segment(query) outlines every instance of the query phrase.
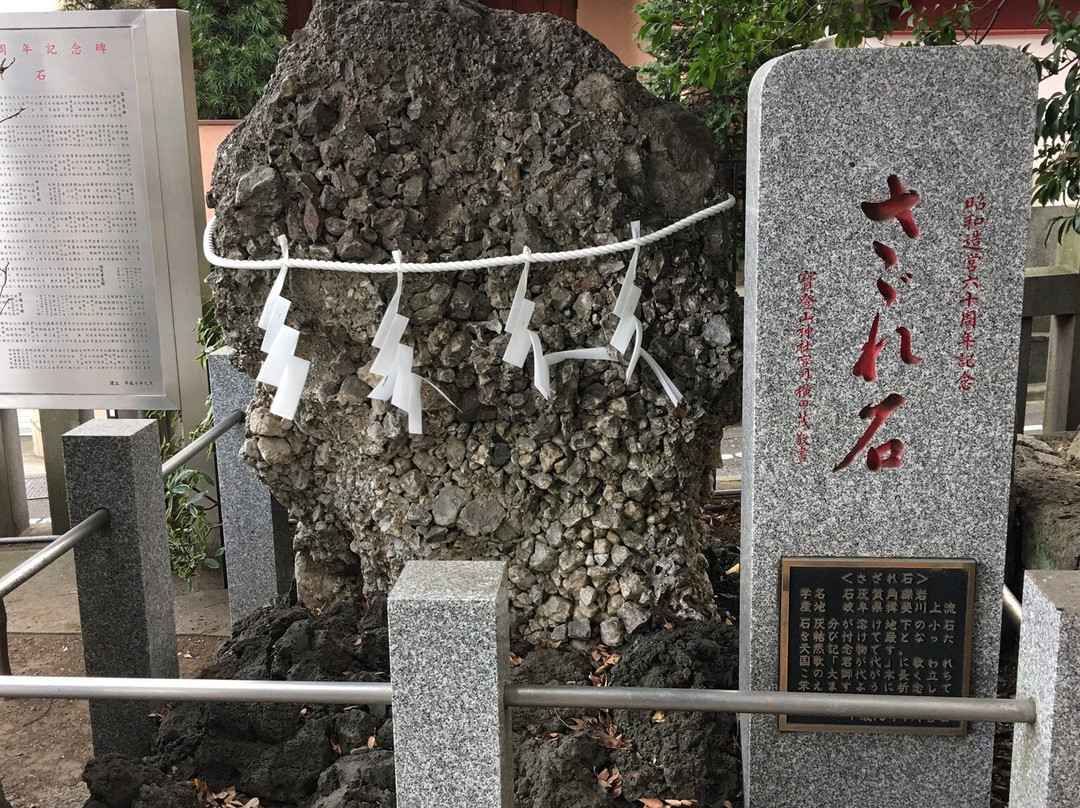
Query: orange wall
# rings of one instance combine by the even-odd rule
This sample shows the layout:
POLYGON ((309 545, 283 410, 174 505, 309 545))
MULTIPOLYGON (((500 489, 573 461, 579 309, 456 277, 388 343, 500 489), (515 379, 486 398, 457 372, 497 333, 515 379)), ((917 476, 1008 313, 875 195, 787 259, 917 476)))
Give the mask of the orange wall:
MULTIPOLYGON (((203 185, 204 192, 209 190, 211 174, 218 146, 238 122, 233 120, 220 121, 212 120, 201 121, 198 126, 201 157, 203 185)), ((206 214, 207 222, 213 213, 208 208, 206 214)))
POLYGON ((602 42, 626 64, 632 66, 641 64, 651 60, 640 48, 633 36, 640 24, 640 18, 632 11, 639 0, 579 0, 577 11, 577 24, 602 42))

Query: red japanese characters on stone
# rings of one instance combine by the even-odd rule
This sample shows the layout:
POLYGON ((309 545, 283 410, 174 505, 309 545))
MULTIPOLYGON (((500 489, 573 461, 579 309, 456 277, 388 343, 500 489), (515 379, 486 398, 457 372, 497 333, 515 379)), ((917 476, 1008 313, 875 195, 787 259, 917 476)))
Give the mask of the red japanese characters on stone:
POLYGON ((886 343, 885 339, 878 340, 878 335, 880 324, 880 312, 875 317, 870 329, 868 339, 863 345, 861 353, 852 370, 853 375, 871 382, 876 380, 877 376, 876 362, 886 343))
MULTIPOLYGON (((892 393, 879 403, 868 405, 860 410, 859 417, 870 420, 870 424, 846 456, 832 469, 835 473, 851 465, 869 445, 889 417, 907 401, 902 394, 892 393)), ((875 462, 879 463, 877 470, 881 468, 899 468, 902 464, 899 458, 904 446, 900 443, 899 451, 890 451, 883 456, 882 448, 890 446, 891 442, 877 449, 878 454, 875 462), (881 465, 886 461, 891 461, 894 457, 896 461, 895 465, 881 465)))
POLYGON ((920 195, 914 190, 906 191, 900 179, 895 175, 891 175, 887 181, 890 194, 889 198, 880 202, 863 202, 861 207, 865 215, 873 221, 887 221, 895 219, 909 238, 916 238, 920 235, 912 213, 913 209, 920 201, 920 195))

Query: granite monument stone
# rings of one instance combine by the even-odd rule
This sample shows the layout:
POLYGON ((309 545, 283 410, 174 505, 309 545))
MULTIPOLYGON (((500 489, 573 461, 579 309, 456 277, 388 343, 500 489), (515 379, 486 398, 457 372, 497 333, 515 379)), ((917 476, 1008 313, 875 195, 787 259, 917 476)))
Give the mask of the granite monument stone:
MULTIPOLYGON (((748 148, 746 366, 744 381, 745 476, 743 497, 741 687, 775 691, 785 663, 787 689, 813 692, 991 696, 995 694, 1036 83, 1030 58, 1010 48, 981 47, 797 52, 765 64, 752 81, 748 148), (787 660, 779 659, 781 566, 794 556, 855 561, 851 578, 789 592, 799 624, 787 660), (903 577, 904 560, 946 565, 975 562, 974 610, 971 631, 962 631, 958 599, 934 595, 915 575, 903 577), (927 651, 970 641, 970 681, 954 660, 946 666, 927 651)), ((988 805, 994 726, 973 723, 962 736, 925 735, 910 727, 861 724, 781 731, 777 716, 742 716, 747 808, 923 805, 941 808, 984 808, 988 805)))

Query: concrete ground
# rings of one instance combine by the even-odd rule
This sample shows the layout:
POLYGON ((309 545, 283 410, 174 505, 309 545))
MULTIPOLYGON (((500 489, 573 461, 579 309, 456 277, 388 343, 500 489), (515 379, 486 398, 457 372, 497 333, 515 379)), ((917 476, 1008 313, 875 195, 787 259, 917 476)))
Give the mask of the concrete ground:
MULTIPOLYGON (((80 628, 73 555, 69 552, 5 598, 10 634, 79 634, 80 628)), ((212 589, 189 591, 186 582, 173 579, 173 592, 178 635, 229 636, 228 594, 226 590, 212 589)), ((40 550, 43 545, 0 546, 0 577, 40 550)))

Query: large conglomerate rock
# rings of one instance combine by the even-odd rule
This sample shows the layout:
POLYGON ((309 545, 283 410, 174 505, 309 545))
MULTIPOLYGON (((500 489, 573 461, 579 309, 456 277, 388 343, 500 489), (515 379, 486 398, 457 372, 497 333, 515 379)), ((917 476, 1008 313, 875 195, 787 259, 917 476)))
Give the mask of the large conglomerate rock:
MULTIPOLYGON (((415 370, 447 392, 460 412, 424 386, 425 435, 409 435, 403 413, 366 398, 374 383, 372 338, 396 283, 392 277, 294 269, 284 291, 293 304, 288 321, 302 332, 298 353, 313 363, 295 422, 268 414, 269 391, 260 391, 249 412, 246 454, 299 523, 296 539, 298 581, 304 602, 318 606, 343 591, 386 592, 408 558, 509 558, 514 634, 531 640, 594 637, 617 645, 659 606, 692 617, 712 612, 698 505, 724 424, 737 404, 739 310, 731 279, 721 270, 722 224, 710 219, 642 252, 639 272, 645 345, 686 396, 673 408, 644 362, 626 383, 626 360, 560 363, 552 372, 553 399, 547 402, 531 387, 531 359, 522 371, 500 361, 509 336, 502 333, 519 270, 406 276, 401 311, 412 319, 403 341, 416 347, 415 370)), ((216 204, 218 252, 236 258, 277 258, 276 235, 286 233, 293 256, 383 263, 399 248, 407 261, 435 261, 589 246, 628 238, 630 221, 640 219, 646 233, 721 199, 709 130, 684 111, 649 95, 614 56, 576 26, 553 17, 495 11, 461 0, 320 0, 306 29, 285 49, 263 99, 220 149, 210 196, 216 204)), ((533 267, 529 292, 537 307, 532 323, 548 352, 608 344, 617 320, 611 313, 629 254, 604 259, 533 267)), ((228 269, 214 273, 218 314, 242 367, 254 373, 260 358, 257 319, 274 273, 228 269)))

